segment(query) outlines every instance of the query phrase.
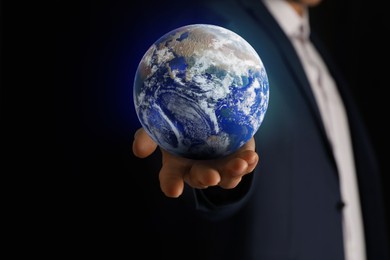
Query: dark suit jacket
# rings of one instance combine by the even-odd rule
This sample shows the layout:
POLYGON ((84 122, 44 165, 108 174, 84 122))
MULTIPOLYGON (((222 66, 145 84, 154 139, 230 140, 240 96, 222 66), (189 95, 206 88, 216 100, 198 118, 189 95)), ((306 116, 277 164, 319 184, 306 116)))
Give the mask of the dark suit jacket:
MULTIPOLYGON (((173 8, 178 8, 171 18, 174 22, 166 26, 166 31, 188 23, 210 23, 217 24, 232 30, 240 35, 252 45, 261 57, 269 77, 270 91, 269 107, 262 125, 255 136, 257 151, 260 157, 259 165, 254 172, 243 179, 242 183, 234 190, 223 190, 219 188, 211 188, 207 190, 193 190, 187 187, 182 197, 174 201, 164 198, 159 199, 157 209, 152 209, 147 230, 149 241, 161 256, 186 259, 268 259, 334 260, 343 259, 342 218, 343 202, 341 197, 337 167, 321 121, 318 108, 301 64, 291 44, 274 19, 259 0, 236 0, 214 1, 209 0, 204 6, 198 3, 191 7, 186 3, 173 8)), ((379 172, 370 143, 345 83, 324 49, 313 35, 313 41, 325 59, 336 81, 345 104, 350 124, 362 206, 368 258, 370 260, 388 259, 388 247, 379 172)))

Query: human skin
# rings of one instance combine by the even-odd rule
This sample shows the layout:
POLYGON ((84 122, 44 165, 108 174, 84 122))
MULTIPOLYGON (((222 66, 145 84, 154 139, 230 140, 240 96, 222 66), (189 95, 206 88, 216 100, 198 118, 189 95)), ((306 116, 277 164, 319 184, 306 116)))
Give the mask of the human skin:
POLYGON ((321 0, 287 0, 287 1, 301 17, 303 15, 304 11, 307 7, 313 7, 321 3, 323 1, 321 0))
MULTIPOLYGON (((160 186, 163 193, 168 197, 177 198, 182 194, 185 183, 194 188, 203 189, 213 186, 219 186, 225 189, 231 189, 236 187, 239 183, 244 175, 249 174, 254 170, 259 160, 258 154, 255 151, 255 142, 253 136, 247 143, 234 153, 228 156, 221 158, 209 160, 194 160, 181 157, 172 154, 160 148, 162 155, 162 166, 159 173, 160 186)), ((156 143, 150 138, 143 128, 139 128, 135 134, 132 148, 134 155, 140 158, 145 158, 152 154, 158 147, 156 143)))

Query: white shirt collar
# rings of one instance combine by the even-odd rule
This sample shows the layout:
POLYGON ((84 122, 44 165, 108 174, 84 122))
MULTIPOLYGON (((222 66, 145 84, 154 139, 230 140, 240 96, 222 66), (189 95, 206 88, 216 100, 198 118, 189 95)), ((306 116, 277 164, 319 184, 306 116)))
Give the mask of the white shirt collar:
POLYGON ((300 29, 302 26, 303 32, 303 36, 307 39, 310 33, 309 16, 307 8, 306 8, 302 17, 298 15, 294 9, 284 0, 263 0, 264 3, 273 16, 277 21, 281 27, 288 37, 295 37, 301 35, 300 29))

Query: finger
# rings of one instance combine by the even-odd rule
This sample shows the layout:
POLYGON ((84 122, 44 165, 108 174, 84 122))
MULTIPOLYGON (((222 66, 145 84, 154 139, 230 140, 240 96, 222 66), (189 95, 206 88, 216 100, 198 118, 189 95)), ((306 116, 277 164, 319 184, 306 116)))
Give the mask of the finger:
POLYGON ((244 160, 240 158, 234 158, 226 163, 225 167, 223 167, 221 176, 221 180, 219 184, 218 185, 223 188, 233 188, 233 187, 237 186, 243 175, 245 175, 248 167, 248 163, 244 160))
POLYGON ((156 150, 157 146, 157 145, 150 137, 142 127, 135 132, 134 139, 133 143, 132 148, 134 155, 140 158, 144 158, 150 155, 156 150))
POLYGON ((162 153, 162 157, 163 164, 159 176, 160 183, 160 187, 164 194, 169 197, 175 198, 179 197, 182 193, 184 188, 184 176, 188 173, 190 168, 189 163, 190 160, 173 155, 162 149, 161 148, 162 153))
POLYGON ((246 161, 247 165, 247 167, 245 170, 245 172, 246 174, 252 172, 257 165, 259 160, 259 157, 257 153, 253 151, 246 150, 236 156, 239 158, 246 161))
POLYGON ((234 178, 223 178, 219 184, 219 186, 225 189, 231 189, 235 188, 241 181, 242 179, 241 177, 238 177, 234 178))
POLYGON ((259 157, 257 153, 255 153, 251 155, 251 159, 248 159, 247 161, 248 165, 247 172, 249 173, 253 172, 259 162, 259 157))
POLYGON ((256 152, 247 150, 235 155, 238 157, 228 159, 220 168, 221 176, 221 181, 218 186, 228 189, 233 188, 237 186, 243 176, 252 172, 256 166, 258 161, 258 156, 256 152))
POLYGON ((189 173, 186 179, 188 184, 193 187, 196 188, 205 188, 211 186, 217 186, 221 179, 219 172, 210 165, 203 161, 202 161, 195 163, 191 168, 189 173))
POLYGON ((246 160, 239 158, 235 158, 228 161, 223 168, 223 173, 224 171, 223 177, 225 177, 225 176, 229 178, 239 177, 245 174, 248 166, 248 164, 246 160))
POLYGON ((249 150, 247 150, 237 153, 232 156, 225 158, 221 160, 216 164, 219 171, 224 173, 224 175, 229 175, 232 177, 237 177, 241 175, 249 173, 253 171, 257 164, 259 159, 257 153, 253 151, 249 150))
POLYGON ((242 146, 239 150, 232 154, 222 159, 217 161, 216 167, 219 172, 228 172, 233 175, 240 175, 242 170, 246 166, 249 170, 253 170, 257 164, 258 160, 258 156, 255 150, 255 141, 253 136, 247 143, 242 146), (246 161, 247 165, 243 162, 239 160, 238 162, 234 160, 238 158, 246 161), (233 167, 230 172, 229 169, 230 167, 233 167))
POLYGON ((179 171, 173 170, 168 167, 164 166, 163 166, 160 171, 159 175, 160 187, 163 193, 168 197, 175 198, 179 197, 182 193, 184 188, 184 183, 183 174, 179 171))

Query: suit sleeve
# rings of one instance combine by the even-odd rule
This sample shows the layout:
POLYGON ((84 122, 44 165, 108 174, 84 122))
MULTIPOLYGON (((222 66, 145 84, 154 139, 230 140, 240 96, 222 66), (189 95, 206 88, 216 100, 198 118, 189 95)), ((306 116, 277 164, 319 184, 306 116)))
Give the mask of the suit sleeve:
POLYGON ((224 189, 218 186, 212 187, 205 189, 193 189, 195 200, 196 209, 206 216, 205 217, 213 219, 218 219, 228 217, 236 212, 245 205, 251 195, 253 188, 253 184, 255 180, 256 176, 256 168, 252 173, 245 175, 242 180, 235 188, 231 189, 224 189))

